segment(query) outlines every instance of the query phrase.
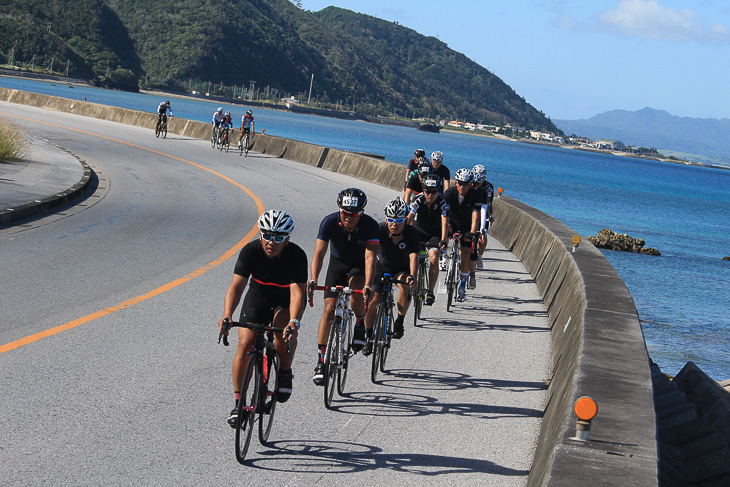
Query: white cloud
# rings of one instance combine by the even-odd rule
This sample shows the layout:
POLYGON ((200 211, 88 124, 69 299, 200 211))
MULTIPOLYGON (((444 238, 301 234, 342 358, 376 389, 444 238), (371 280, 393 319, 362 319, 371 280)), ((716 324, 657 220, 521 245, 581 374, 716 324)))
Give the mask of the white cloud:
POLYGON ((597 15, 598 24, 596 28, 603 31, 664 41, 677 42, 693 41, 703 43, 730 43, 730 33, 723 25, 715 24, 708 27, 700 16, 694 11, 687 9, 676 10, 662 6, 657 0, 621 0, 615 9, 607 10, 597 15))

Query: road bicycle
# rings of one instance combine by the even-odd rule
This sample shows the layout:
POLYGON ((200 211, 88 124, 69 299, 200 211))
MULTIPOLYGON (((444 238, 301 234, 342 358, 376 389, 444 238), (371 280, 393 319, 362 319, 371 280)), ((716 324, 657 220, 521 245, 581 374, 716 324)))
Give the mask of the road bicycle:
MULTIPOLYGON (((258 418, 258 433, 259 441, 262 445, 266 445, 271 431, 277 402, 276 395, 278 384, 278 374, 280 367, 280 360, 277 354, 274 343, 274 332, 282 332, 284 328, 276 328, 271 325, 256 324, 233 322, 225 318, 218 340, 220 344, 221 338, 225 346, 230 345, 225 334, 232 327, 243 327, 256 331, 256 338, 249 355, 253 355, 247 364, 240 388, 240 397, 238 403, 239 412, 235 429, 236 457, 240 464, 244 462, 251 440, 254 424, 258 418)), ((287 340, 287 352, 292 352, 287 340)))
POLYGON ((239 155, 243 155, 244 153, 246 157, 247 157, 249 150, 249 138, 250 134, 247 132, 246 134, 242 136, 241 140, 239 142, 239 155))
POLYGON ((342 396, 344 393, 350 357, 355 354, 352 350, 352 342, 353 324, 355 320, 355 314, 349 306, 349 301, 352 294, 363 294, 363 291, 343 286, 335 286, 331 287, 323 286, 310 287, 308 292, 310 306, 313 306, 313 290, 327 290, 336 293, 336 302, 333 319, 327 344, 324 360, 324 403, 326 408, 330 410, 336 384, 338 395, 342 396))
POLYGON ((374 327, 373 336, 373 347, 371 373, 371 382, 376 383, 378 372, 385 372, 385 365, 392 338, 392 331, 395 302, 392 288, 393 284, 404 284, 408 285, 408 281, 395 279, 391 274, 385 273, 381 280, 383 287, 378 305, 374 327))
POLYGON ((418 270, 416 278, 416 288, 412 296, 414 306, 413 319, 414 326, 418 326, 418 321, 421 316, 421 311, 425 301, 427 292, 429 288, 429 275, 428 270, 429 264, 428 247, 427 243, 422 243, 418 258, 418 270))
POLYGON ((162 134, 162 138, 165 139, 167 134, 167 116, 163 114, 160 121, 157 125, 155 131, 155 135, 158 139, 162 134))
POLYGON ((212 148, 216 148, 217 144, 219 143, 220 137, 220 127, 216 126, 214 129, 213 135, 211 138, 211 146, 212 148))
POLYGON ((445 278, 445 282, 447 290, 447 312, 449 311, 453 303, 453 297, 460 283, 460 264, 461 246, 460 241, 461 237, 461 233, 454 233, 451 238, 451 244, 449 253, 447 259, 447 268, 445 278))
POLYGON ((229 151, 230 147, 229 128, 226 127, 221 130, 219 136, 219 140, 218 149, 222 151, 224 148, 226 153, 229 151))

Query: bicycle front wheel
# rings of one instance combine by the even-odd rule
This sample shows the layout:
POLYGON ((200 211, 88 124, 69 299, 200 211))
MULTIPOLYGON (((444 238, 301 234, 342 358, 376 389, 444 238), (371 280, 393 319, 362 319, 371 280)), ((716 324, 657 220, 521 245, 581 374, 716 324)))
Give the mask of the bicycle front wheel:
POLYGON ((236 457, 239 463, 243 464, 250 444, 255 418, 255 410, 259 400, 260 375, 261 373, 260 368, 256 363, 256 358, 252 357, 249 361, 242 381, 239 402, 239 413, 236 428, 235 438, 236 446, 236 457))
POLYGON ((262 445, 266 445, 273 424, 273 420, 277 402, 276 393, 278 385, 278 375, 280 367, 280 361, 278 356, 275 351, 271 351, 271 356, 266 357, 267 365, 263 379, 263 388, 261 398, 263 402, 263 410, 259 415, 259 440, 262 445))
POLYGON ((249 137, 250 136, 246 135, 245 141, 243 149, 245 157, 247 157, 249 150, 249 137))
POLYGON ((162 138, 165 139, 167 134, 167 124, 165 123, 162 128, 162 138))
POLYGON ((456 249, 453 252, 449 262, 447 281, 447 312, 450 311, 453 301, 454 293, 458 284, 456 280, 458 264, 457 254, 455 253, 460 250, 456 249))
POLYGON ((335 378, 337 373, 338 363, 338 358, 340 346, 340 334, 341 318, 336 316, 332 323, 325 356, 324 398, 325 407, 330 410, 335 388, 335 378))
POLYGON ((337 375, 337 389, 338 395, 342 396, 344 395, 349 363, 349 359, 351 354, 352 328, 352 322, 351 315, 348 314, 346 318, 342 320, 343 325, 341 335, 343 340, 340 340, 341 360, 341 367, 338 368, 337 375))
POLYGON ((158 139, 160 135, 160 128, 158 125, 155 129, 155 135, 158 139))
POLYGON ((386 319, 384 322, 384 328, 382 333, 383 337, 383 343, 379 366, 381 372, 386 372, 385 365, 391 343, 392 336, 393 316, 393 309, 394 305, 392 301, 392 295, 388 297, 388 305, 386 309, 386 319))
POLYGON ((382 298, 378 306, 378 307, 375 325, 374 324, 373 347, 371 373, 371 382, 376 383, 385 341, 384 332, 387 316, 386 306, 382 298))
POLYGON ((420 319, 423 302, 425 298, 425 288, 426 284, 425 282, 426 276, 425 265, 425 261, 419 260, 419 269, 417 275, 417 279, 416 290, 414 294, 414 307, 413 318, 414 326, 418 326, 418 320, 420 319))

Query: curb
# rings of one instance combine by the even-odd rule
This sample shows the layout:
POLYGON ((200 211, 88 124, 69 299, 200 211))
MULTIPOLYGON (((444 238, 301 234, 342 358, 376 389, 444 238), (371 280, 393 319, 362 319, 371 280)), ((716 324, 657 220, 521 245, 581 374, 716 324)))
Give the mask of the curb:
MULTIPOLYGON (((75 184, 66 190, 44 198, 13 207, 0 210, 0 228, 6 227, 16 222, 48 211, 57 207, 71 202, 83 194, 90 182, 93 174, 91 167, 86 163, 73 154, 68 153, 78 160, 84 169, 84 173, 81 179, 75 184)), ((58 148, 67 152, 63 148, 58 148)))

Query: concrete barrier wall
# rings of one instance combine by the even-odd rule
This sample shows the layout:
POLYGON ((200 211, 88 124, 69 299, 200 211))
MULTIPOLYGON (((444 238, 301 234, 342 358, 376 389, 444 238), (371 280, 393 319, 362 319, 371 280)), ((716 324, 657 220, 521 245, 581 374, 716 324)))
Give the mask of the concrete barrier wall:
MULTIPOLYGON (((573 231, 557 220, 512 198, 505 196, 494 201, 495 221, 489 232, 520 258, 537 283, 549 315, 552 346, 551 371, 546 405, 534 461, 528 482, 530 486, 602 485, 643 486, 657 485, 657 449, 655 419, 648 356, 633 300, 620 277, 600 252, 587 242, 571 253, 573 231), (598 402, 599 412, 593 423, 589 442, 571 440, 575 433, 574 401, 582 396, 591 396, 598 402)), ((257 133, 251 140, 251 150, 345 174, 400 191, 402 187, 403 166, 364 155, 257 133)), ((155 114, 0 88, 0 100, 68 112, 154 129, 155 114)), ((207 140, 211 135, 210 124, 171 117, 168 131, 188 137, 207 140)), ((237 130, 231 140, 237 142, 237 130)))
POLYGON ((575 232, 557 220, 512 198, 504 196, 494 203, 495 222, 489 232, 520 258, 535 280, 549 315, 552 346, 551 371, 547 400, 535 457, 529 479, 528 486, 604 485, 645 486, 658 485, 656 428, 649 361, 635 306, 626 286, 604 256, 588 242, 581 244, 573 254, 572 238, 575 232), (572 409, 576 399, 590 395, 598 404, 598 415, 593 419, 589 442, 574 440, 576 418, 572 409))

